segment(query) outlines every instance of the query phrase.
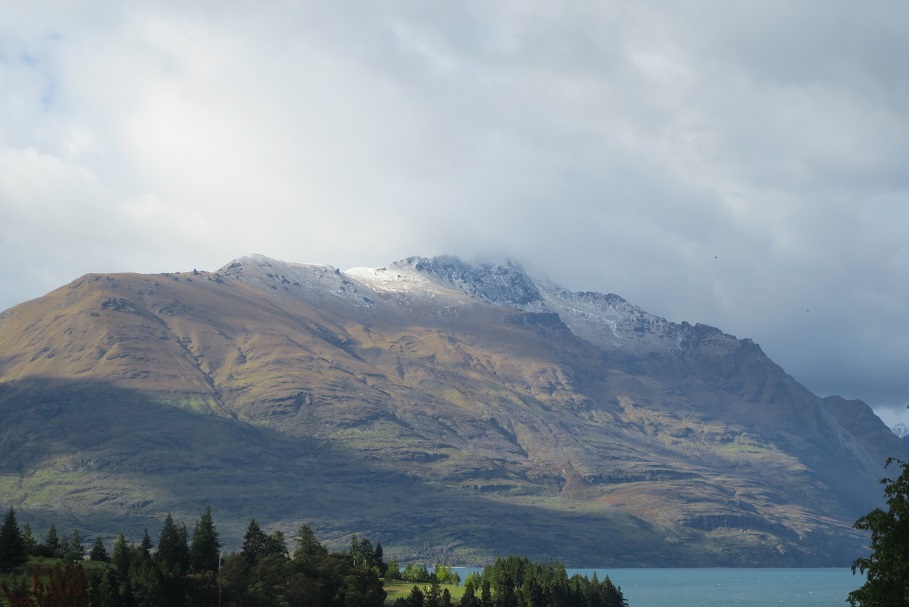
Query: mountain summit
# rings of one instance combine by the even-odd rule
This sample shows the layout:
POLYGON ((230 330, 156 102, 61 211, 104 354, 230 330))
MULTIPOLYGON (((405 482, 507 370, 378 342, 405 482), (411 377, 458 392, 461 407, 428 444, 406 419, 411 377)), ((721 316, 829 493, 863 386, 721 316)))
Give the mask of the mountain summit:
POLYGON ((352 533, 371 535, 399 557, 475 564, 509 552, 596 566, 849 565, 863 547, 850 523, 878 503, 883 462, 890 456, 906 457, 909 445, 897 439, 863 402, 814 396, 766 356, 756 344, 705 325, 667 322, 614 295, 572 292, 528 276, 516 263, 472 265, 453 257, 410 258, 376 269, 297 264, 251 254, 212 272, 91 275, 0 314, 1 490, 24 519, 77 526, 92 533, 140 530, 172 511, 190 520, 209 503, 228 536, 254 517, 289 531, 303 522, 341 546, 352 533))

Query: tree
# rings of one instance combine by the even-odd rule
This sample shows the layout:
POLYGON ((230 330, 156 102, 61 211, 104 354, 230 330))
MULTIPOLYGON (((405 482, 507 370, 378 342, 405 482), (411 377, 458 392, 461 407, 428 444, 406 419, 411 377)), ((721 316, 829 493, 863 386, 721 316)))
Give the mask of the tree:
POLYGON ((59 539, 56 528, 55 523, 52 522, 47 534, 45 541, 45 545, 56 555, 61 548, 59 539))
POLYGON ((410 593, 407 597, 400 598, 396 601, 396 605, 400 605, 403 607, 424 607, 424 594, 417 586, 413 586, 410 593))
POLYGON ((188 550, 185 527, 180 527, 176 525, 169 512, 163 524, 159 538, 157 551, 154 558, 161 568, 162 572, 172 574, 181 574, 186 571, 188 563, 188 550))
POLYGON ((37 542, 33 534, 30 524, 27 522, 23 524, 22 535, 23 541, 27 555, 32 555, 37 546, 37 542))
POLYGON ((211 514, 210 505, 195 524, 190 550, 190 566, 193 571, 216 571, 218 567, 220 544, 211 514))
POLYGON ((386 581, 396 581, 401 579, 401 572, 396 557, 393 557, 391 561, 386 565, 384 575, 386 581))
POLYGON ((246 560, 249 566, 254 566, 260 558, 268 553, 269 539, 262 529, 254 517, 250 522, 244 537, 241 554, 246 560))
POLYGON ((459 607, 479 607, 480 603, 475 594, 474 580, 468 578, 464 585, 464 592, 459 603, 459 607))
POLYGON ((127 579, 130 565, 130 551, 125 538, 124 534, 120 532, 114 545, 110 562, 119 574, 122 579, 127 579))
POLYGON ((78 529, 74 529, 73 532, 72 537, 69 543, 69 548, 68 553, 63 557, 69 560, 80 561, 84 559, 84 548, 81 536, 78 531, 78 529))
POLYGON ((854 528, 871 532, 871 556, 857 559, 851 569, 866 574, 866 584, 848 595, 848 600, 853 607, 904 607, 909 604, 909 463, 889 458, 886 463, 887 467, 895 461, 903 467, 898 479, 885 478, 881 481, 885 486, 884 491, 888 510, 877 508, 856 521, 854 528))
POLYGON ((89 555, 90 560, 96 561, 107 562, 110 560, 102 539, 101 535, 97 535, 89 555))
POLYGON ((312 530, 308 525, 304 524, 300 528, 295 538, 294 537, 297 547, 293 555, 295 559, 303 557, 317 557, 326 555, 329 551, 316 539, 312 530))
POLYGON ((278 556, 282 558, 287 558, 288 552, 284 535, 280 530, 276 530, 272 534, 268 536, 265 548, 265 555, 278 556))
POLYGON ((140 545, 140 550, 143 558, 149 558, 153 547, 153 544, 149 535, 147 528, 145 528, 143 538, 140 545))
POLYGON ((377 541, 374 552, 374 562, 378 568, 380 577, 385 575, 387 565, 384 561, 384 552, 380 541, 377 541))
POLYGON ((17 566, 22 564, 27 560, 27 556, 25 546, 22 535, 17 523, 14 509, 11 506, 4 519, 3 525, 0 528, 0 570, 10 570, 17 566))

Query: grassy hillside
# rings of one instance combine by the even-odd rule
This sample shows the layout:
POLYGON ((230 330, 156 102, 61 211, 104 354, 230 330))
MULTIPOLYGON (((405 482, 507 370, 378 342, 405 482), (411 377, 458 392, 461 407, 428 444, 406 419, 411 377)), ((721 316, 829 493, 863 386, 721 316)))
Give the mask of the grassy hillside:
POLYGON ((377 539, 399 558, 474 564, 508 552, 580 565, 840 565, 850 563, 861 544, 850 523, 877 500, 877 451, 862 442, 879 439, 872 426, 856 437, 847 431, 848 415, 833 413, 750 344, 692 328, 679 355, 639 357, 605 350, 575 335, 553 314, 532 314, 439 292, 428 298, 359 292, 346 299, 337 294, 354 286, 340 275, 318 270, 331 287, 295 293, 293 281, 275 274, 271 288, 242 283, 217 273, 87 276, 40 299, 15 307, 0 316, 0 454, 0 494, 39 530, 54 519, 61 528, 77 526, 87 534, 125 532, 133 537, 158 526, 168 511, 189 522, 209 503, 228 537, 239 538, 250 516, 288 531, 307 521, 327 541, 343 547, 352 532, 377 539))

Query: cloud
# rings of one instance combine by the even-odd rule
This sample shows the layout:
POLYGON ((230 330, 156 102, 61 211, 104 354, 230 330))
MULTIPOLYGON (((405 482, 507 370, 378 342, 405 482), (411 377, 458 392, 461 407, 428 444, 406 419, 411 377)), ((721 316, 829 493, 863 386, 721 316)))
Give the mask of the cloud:
POLYGON ((903 316, 909 253, 906 241, 909 144, 909 77, 901 62, 909 52, 909 8, 893 3, 873 7, 772 1, 745 5, 720 2, 519 3, 495 2, 356 4, 349 2, 157 2, 129 5, 98 0, 77 6, 55 1, 0 9, 0 278, 4 286, 0 308, 24 301, 90 271, 161 271, 217 267, 248 252, 339 266, 383 265, 411 254, 510 257, 569 288, 613 292, 673 321, 705 322, 759 342, 775 360, 813 390, 866 398, 878 407, 909 403, 909 385, 901 379, 908 360, 909 326, 903 316))

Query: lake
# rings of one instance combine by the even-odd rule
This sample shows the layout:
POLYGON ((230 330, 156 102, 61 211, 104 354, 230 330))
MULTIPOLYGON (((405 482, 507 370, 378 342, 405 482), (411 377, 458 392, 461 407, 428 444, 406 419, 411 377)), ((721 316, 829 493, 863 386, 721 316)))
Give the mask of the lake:
MULTIPOLYGON (((845 607, 848 593, 864 584, 864 576, 852 574, 849 568, 804 569, 800 568, 770 569, 568 569, 569 575, 578 573, 589 576, 595 572, 600 579, 608 575, 614 584, 620 587, 630 607, 764 607, 775 606, 816 607, 845 607)), ((457 569, 463 580, 472 569, 457 569)))

